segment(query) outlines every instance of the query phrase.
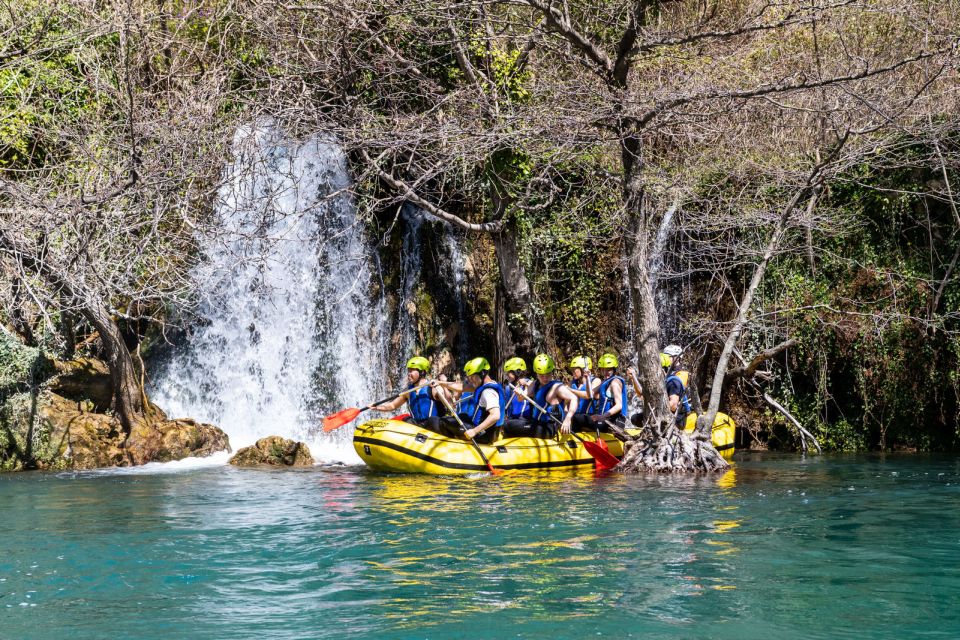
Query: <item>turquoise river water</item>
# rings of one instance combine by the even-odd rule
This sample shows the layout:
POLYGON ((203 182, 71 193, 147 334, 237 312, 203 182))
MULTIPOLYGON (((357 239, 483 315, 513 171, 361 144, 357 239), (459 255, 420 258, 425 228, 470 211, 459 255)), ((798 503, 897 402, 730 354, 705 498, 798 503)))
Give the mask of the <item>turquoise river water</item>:
POLYGON ((721 477, 595 477, 590 474, 455 478, 374 474, 359 467, 320 467, 304 471, 252 471, 220 466, 183 470, 173 466, 145 470, 57 474, 26 473, 0 476, 0 638, 554 638, 960 638, 960 458, 902 456, 812 457, 756 455, 739 459, 735 470, 721 477))

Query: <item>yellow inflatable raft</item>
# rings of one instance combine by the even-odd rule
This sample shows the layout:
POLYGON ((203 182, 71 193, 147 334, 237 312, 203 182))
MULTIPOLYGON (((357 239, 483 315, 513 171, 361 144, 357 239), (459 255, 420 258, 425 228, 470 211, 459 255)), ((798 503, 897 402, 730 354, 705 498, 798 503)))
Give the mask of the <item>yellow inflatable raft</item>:
MULTIPOLYGON (((733 418, 723 412, 718 412, 714 420, 711 438, 712 443, 725 460, 731 460, 735 451, 735 436, 736 426, 733 418)), ((687 417, 684 430, 689 433, 693 432, 696 426, 698 414, 691 412, 687 417)))
MULTIPOLYGON (((440 475, 463 475, 487 471, 487 467, 471 443, 460 438, 450 438, 406 422, 389 419, 379 419, 366 422, 356 428, 353 439, 354 448, 363 461, 373 469, 390 472, 435 474, 440 475)), ((485 455, 495 469, 510 470, 590 468, 595 460, 585 449, 582 442, 571 435, 559 439, 503 438, 490 445, 479 445, 485 455)), ((605 441, 611 454, 618 458, 623 456, 623 443, 610 434, 601 433, 600 437, 605 441)), ((733 454, 732 429, 729 441, 720 452, 726 457, 733 454)), ((595 442, 599 438, 595 432, 577 434, 585 440, 595 442)), ((638 430, 628 429, 631 435, 638 434, 638 430)))

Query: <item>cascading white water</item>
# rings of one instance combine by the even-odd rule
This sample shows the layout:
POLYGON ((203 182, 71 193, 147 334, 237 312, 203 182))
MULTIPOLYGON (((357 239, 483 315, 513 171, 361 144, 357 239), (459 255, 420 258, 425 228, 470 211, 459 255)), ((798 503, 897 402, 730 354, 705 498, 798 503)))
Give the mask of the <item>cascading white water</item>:
POLYGON ((219 425, 228 434, 235 450, 269 434, 308 441, 316 459, 357 461, 349 441, 350 429, 321 434, 319 417, 347 406, 358 406, 382 396, 387 347, 383 298, 371 300, 373 260, 350 198, 344 191, 351 185, 345 157, 339 146, 321 136, 296 144, 269 123, 238 131, 234 143, 234 161, 226 170, 218 202, 219 233, 203 240, 205 258, 193 274, 201 295, 199 313, 205 322, 160 371, 151 388, 153 400, 171 415, 192 417, 219 425))
POLYGON ((419 209, 406 203, 401 212, 404 229, 402 240, 400 273, 401 279, 399 307, 396 316, 397 327, 395 331, 400 340, 397 350, 395 371, 403 371, 407 360, 415 354, 416 340, 416 306, 414 297, 422 269, 422 248, 421 228, 423 221, 423 214, 419 209))
POLYGON ((679 331, 678 314, 679 297, 677 286, 669 286, 661 281, 665 274, 667 244, 673 232, 673 221, 677 208, 675 204, 667 209, 659 227, 652 252, 652 257, 649 267, 650 284, 655 296, 657 311, 659 316, 661 349, 668 341, 675 340, 679 331))
POLYGON ((456 320, 459 327, 455 345, 451 345, 458 363, 465 363, 468 359, 468 335, 466 321, 465 289, 466 285, 466 259, 461 246, 461 241, 452 225, 444 224, 443 245, 447 253, 447 263, 450 269, 449 280, 453 293, 456 311, 456 320))

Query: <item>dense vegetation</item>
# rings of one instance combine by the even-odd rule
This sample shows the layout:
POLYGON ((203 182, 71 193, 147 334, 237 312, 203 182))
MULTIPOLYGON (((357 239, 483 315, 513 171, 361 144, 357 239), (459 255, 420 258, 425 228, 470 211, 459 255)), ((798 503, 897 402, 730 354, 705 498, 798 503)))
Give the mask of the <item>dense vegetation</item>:
MULTIPOLYGON (((726 407, 757 443, 796 447, 795 434, 763 395, 782 403, 830 449, 954 448, 960 435, 960 216, 955 192, 960 164, 956 54, 959 12, 952 2, 698 2, 654 0, 549 3, 538 0, 481 2, 180 2, 87 3, 33 0, 8 4, 0 19, 0 323, 23 343, 67 357, 77 349, 100 352, 112 367, 115 410, 128 427, 150 408, 137 391, 140 373, 130 353, 172 323, 188 322, 194 298, 188 271, 198 258, 198 245, 222 232, 211 215, 232 133, 242 124, 269 118, 296 136, 328 131, 350 154, 361 216, 377 232, 395 228, 397 203, 405 201, 470 235, 471 345, 501 360, 545 349, 564 356, 614 349, 638 366, 651 417, 663 413, 662 375, 654 355, 665 342, 680 342, 706 412, 726 407)), ((439 329, 452 321, 439 282, 425 276, 420 294, 421 347, 433 356, 453 347, 439 329)), ((385 252, 388 285, 397 258, 385 252)))

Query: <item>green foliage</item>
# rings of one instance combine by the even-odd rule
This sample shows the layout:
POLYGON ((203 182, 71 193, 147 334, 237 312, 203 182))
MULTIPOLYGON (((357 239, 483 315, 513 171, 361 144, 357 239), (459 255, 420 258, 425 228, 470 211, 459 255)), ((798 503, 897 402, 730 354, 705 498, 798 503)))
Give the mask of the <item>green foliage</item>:
POLYGON ((39 349, 25 346, 11 336, 4 330, 0 329, 0 399, 19 390, 26 389, 48 377, 50 369, 48 360, 43 357, 39 349))
POLYGON ((935 201, 925 201, 922 192, 937 173, 913 168, 924 150, 908 146, 892 171, 862 164, 831 186, 827 203, 858 223, 844 234, 824 239, 817 254, 816 272, 812 274, 806 261, 794 257, 782 259, 771 266, 762 298, 777 309, 782 332, 799 340, 791 355, 791 375, 777 393, 790 398, 790 408, 804 425, 812 426, 827 448, 843 451, 900 447, 927 449, 954 448, 960 443, 957 421, 960 411, 958 339, 960 324, 950 312, 960 299, 960 280, 955 276, 946 282, 937 310, 930 307, 958 241, 949 207, 935 201))
POLYGON ((63 146, 56 134, 64 124, 77 122, 87 113, 99 107, 102 97, 93 93, 85 82, 82 53, 64 44, 72 39, 71 28, 65 16, 38 10, 32 20, 17 24, 20 28, 8 41, 8 46, 45 51, 43 56, 18 55, 0 71, 0 169, 31 169, 63 157, 63 146))

